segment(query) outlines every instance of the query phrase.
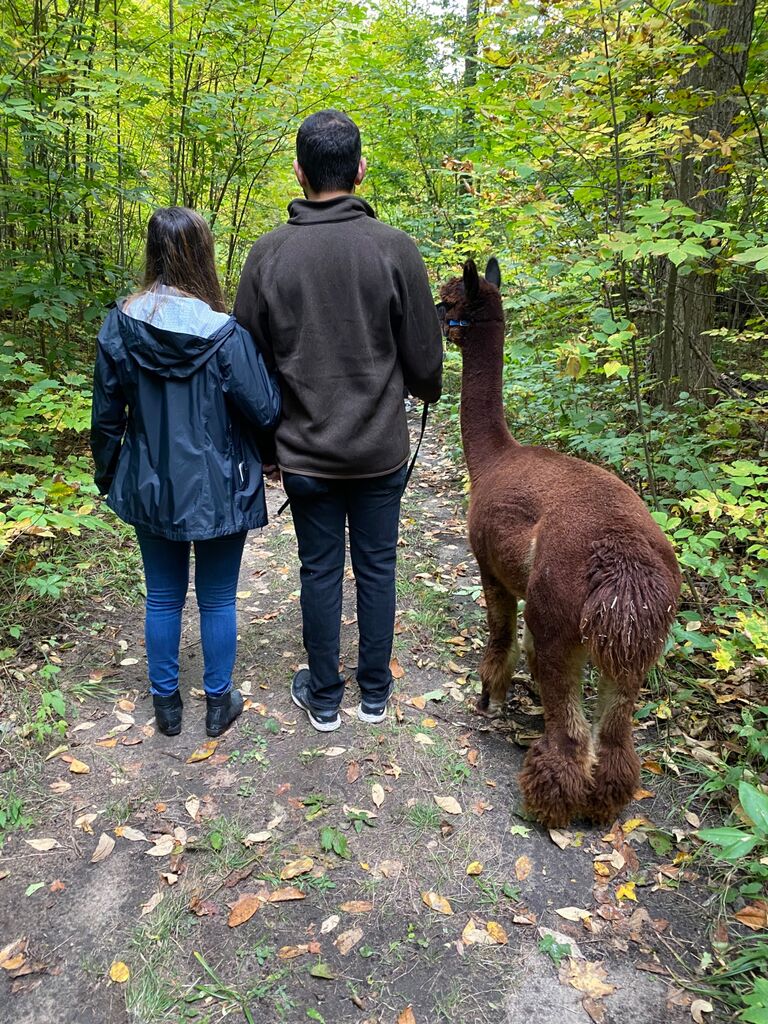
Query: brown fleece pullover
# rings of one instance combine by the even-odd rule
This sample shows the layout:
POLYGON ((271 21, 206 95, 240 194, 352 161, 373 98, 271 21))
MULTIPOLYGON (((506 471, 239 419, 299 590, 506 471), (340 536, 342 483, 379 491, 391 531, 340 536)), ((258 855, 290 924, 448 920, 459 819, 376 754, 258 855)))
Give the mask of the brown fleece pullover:
POLYGON ((254 336, 270 369, 278 369, 284 411, 276 435, 278 465, 286 472, 329 478, 374 477, 394 471, 406 462, 410 446, 403 402, 403 384, 413 395, 433 403, 441 396, 442 339, 425 268, 414 242, 404 233, 379 222, 367 202, 352 194, 321 202, 295 200, 289 205, 289 222, 263 236, 252 247, 241 276, 234 309, 235 318, 254 336))

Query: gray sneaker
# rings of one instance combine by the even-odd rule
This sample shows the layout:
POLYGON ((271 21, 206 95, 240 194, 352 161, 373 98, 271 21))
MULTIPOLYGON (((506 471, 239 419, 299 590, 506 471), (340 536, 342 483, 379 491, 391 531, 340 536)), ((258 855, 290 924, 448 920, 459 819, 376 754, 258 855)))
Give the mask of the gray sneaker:
POLYGON ((360 721, 369 724, 378 724, 385 720, 387 712, 388 703, 391 697, 395 687, 395 681, 392 679, 387 693, 383 700, 376 703, 371 703, 364 696, 357 708, 357 716, 360 721))
POLYGON ((292 681, 291 688, 291 697, 295 705, 304 710, 313 728, 321 732, 331 732, 337 730, 341 725, 341 720, 338 710, 331 712, 321 712, 314 709, 310 703, 309 698, 310 692, 309 687, 311 676, 308 668, 298 669, 292 681))

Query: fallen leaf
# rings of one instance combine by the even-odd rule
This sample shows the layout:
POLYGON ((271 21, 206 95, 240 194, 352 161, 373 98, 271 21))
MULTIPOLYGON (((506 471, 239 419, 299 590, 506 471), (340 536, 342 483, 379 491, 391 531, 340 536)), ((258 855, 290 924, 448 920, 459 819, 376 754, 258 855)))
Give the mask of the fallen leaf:
POLYGON ((383 804, 385 797, 384 789, 378 782, 372 786, 371 795, 372 800, 375 806, 379 807, 383 804))
POLYGON ((295 946, 285 946, 281 947, 277 954, 279 959, 285 960, 292 959, 311 952, 310 947, 311 944, 303 944, 295 946))
POLYGON ((159 892, 155 892, 146 903, 142 904, 141 917, 145 916, 151 913, 162 901, 164 897, 163 893, 159 892))
POLYGON ((420 710, 424 710, 426 704, 426 700, 423 696, 417 695, 408 700, 407 703, 412 706, 420 710))
POLYGON ((585 960, 569 958, 561 970, 561 981, 582 992, 594 999, 599 999, 614 992, 615 986, 607 982, 607 973, 602 964, 585 960))
POLYGON ((739 922, 752 930, 757 931, 768 929, 768 902, 761 900, 740 909, 734 916, 739 922))
POLYGON ((505 945, 508 941, 508 935, 502 926, 497 922, 493 921, 489 921, 486 926, 486 929, 496 943, 500 945, 505 945))
POLYGON ((52 893, 62 892, 66 890, 66 886, 64 882, 59 879, 55 879, 49 887, 49 891, 52 893))
POLYGON ((54 794, 61 795, 72 788, 72 783, 61 780, 57 780, 50 784, 49 788, 54 794))
POLYGON ((704 1020, 702 1014, 706 1013, 708 1014, 713 1012, 714 1006, 709 1002, 702 999, 695 999, 691 1005, 690 1009, 691 1015, 696 1024, 704 1024, 704 1020))
POLYGON ((138 664, 139 659, 131 657, 129 657, 121 660, 119 663, 122 667, 129 667, 138 664))
POLYGON ((571 845, 574 837, 573 833, 554 829, 549 830, 549 835, 551 839, 560 849, 564 849, 571 845))
POLYGON ((422 900, 426 906, 441 914, 448 915, 452 915, 454 911, 447 899, 432 891, 425 891, 421 893, 422 900))
POLYGON ((98 813, 88 813, 79 816, 74 822, 75 827, 76 827, 88 834, 93 834, 92 824, 98 816, 98 813))
POLYGON ((457 800, 451 796, 435 796, 433 798, 436 804, 445 812, 452 815, 461 815, 463 812, 461 807, 457 800))
POLYGON ((135 711, 135 703, 127 699, 124 698, 117 701, 117 707, 122 711, 129 713, 135 711))
POLYGON ((272 833, 269 829, 255 833, 251 833, 245 836, 242 840, 243 845, 247 847, 266 842, 272 838, 272 833))
POLYGON ((333 746, 323 750, 323 754, 328 757, 336 757, 346 752, 346 748, 339 746, 333 746))
POLYGON ((161 872, 161 878, 165 881, 167 885, 172 886, 178 883, 179 878, 179 874, 174 872, 161 872))
POLYGON ((145 855, 156 857, 162 857, 170 855, 173 851, 176 845, 176 840, 174 836, 166 835, 160 838, 151 848, 145 851, 145 855))
POLYGON ((537 930, 540 937, 544 938, 550 936, 559 945, 569 947, 569 956, 574 959, 582 960, 586 959, 578 944, 570 936, 556 930, 542 926, 538 926, 537 930))
POLYGON ((414 742, 415 742, 423 746, 430 746, 435 744, 433 738, 422 732, 417 732, 414 736, 414 742))
POLYGON ((581 908, 571 906, 558 909, 555 912, 560 916, 566 920, 573 922, 589 919, 592 916, 590 912, 581 908))
POLYGON ((624 835, 629 835, 640 826, 648 823, 646 819, 641 817, 642 818, 633 818, 621 824, 621 829, 624 835))
POLYGON ((190 795, 185 802, 185 808, 193 821, 197 821, 200 807, 200 801, 198 797, 194 795, 190 795))
POLYGON ((67 751, 68 748, 66 744, 63 744, 58 746, 48 753, 44 759, 46 762, 54 758, 67 751))
POLYGON ((39 839, 25 839, 24 842, 38 852, 47 852, 55 848, 58 848, 62 845, 54 838, 41 838, 39 839))
POLYGON ((416 1019, 411 1005, 409 1005, 398 1015, 397 1024, 416 1024, 416 1019))
POLYGON ((312 977, 327 980, 335 980, 336 976, 328 964, 320 962, 315 964, 311 967, 309 972, 312 977))
POLYGON ((105 860, 111 853, 115 845, 115 840, 106 833, 102 833, 99 840, 96 848, 90 860, 91 863, 96 863, 105 860))
POLYGON ((397 658, 393 658, 390 663, 390 670, 392 675, 394 679, 401 679, 405 675, 405 671, 399 663, 397 658))
POLYGON ((340 915, 331 915, 322 922, 320 928, 321 934, 328 934, 336 928, 340 922, 340 915))
POLYGON ((113 982, 123 984, 130 978, 130 971, 128 966, 122 961, 117 961, 112 963, 109 972, 109 977, 113 982))
POLYGON ((360 778, 361 772, 360 765, 355 760, 348 763, 346 777, 347 783, 351 784, 355 782, 360 778))
POLYGON ((269 902, 273 903, 304 899, 305 895, 302 891, 295 887, 285 887, 276 890, 269 894, 268 898, 269 902))
POLYGON ((628 900, 637 902, 637 897, 635 893, 636 882, 627 882, 618 886, 616 893, 617 900, 628 900))
POLYGON ((14 969, 8 965, 17 961, 19 957, 22 959, 18 962, 23 962, 28 943, 28 940, 25 936, 11 942, 0 950, 0 968, 10 970, 14 969))
POLYGON ((86 774, 90 773, 90 767, 85 763, 74 757, 68 761, 69 767, 69 772, 77 774, 86 774))
POLYGON ((119 837, 133 842, 140 841, 149 842, 145 834, 139 830, 128 826, 119 826, 114 829, 115 834, 119 837))
POLYGON ((259 909, 262 905, 264 901, 259 895, 252 893, 247 893, 240 896, 236 902, 230 906, 230 912, 227 923, 230 928, 237 927, 250 919, 259 909))
POLYGON ((398 878, 403 869, 403 863, 398 860, 385 859, 375 864, 371 870, 372 877, 377 880, 394 878, 398 878))
POLYGON ((655 797, 655 793, 649 790, 643 788, 639 788, 634 792, 633 796, 633 800, 638 801, 655 797))
POLYGON ((117 743, 117 737, 109 737, 96 741, 95 746, 106 749, 110 749, 116 747, 117 743))
POLYGON ((279 876, 281 880, 286 881, 305 873, 311 870, 314 865, 314 860, 310 857, 305 857, 287 863, 282 869, 279 876))
POLYGON ((515 873, 518 881, 523 881, 528 878, 533 868, 533 863, 527 855, 522 855, 515 860, 515 873))
POLYGON ((126 713, 118 710, 119 711, 115 711, 115 716, 121 724, 132 726, 135 724, 135 720, 132 715, 126 713))
POLYGON ((188 758, 186 763, 196 763, 208 759, 215 751, 219 742, 216 738, 206 742, 192 752, 188 758))
POLYGON ((357 914, 368 913, 373 909, 373 905, 370 901, 362 900, 354 900, 352 901, 348 901, 340 905, 341 910, 348 913, 357 914))
POLYGON ((478 927, 473 918, 470 918, 467 924, 463 929, 461 938, 464 945, 494 945, 495 941, 492 935, 484 928, 478 927))
POLYGON ((363 931, 359 928, 352 928, 340 934, 333 944, 338 950, 341 955, 346 955, 359 943, 363 936, 363 931))
POLYGON ((424 718, 421 723, 422 728, 432 729, 436 728, 438 723, 435 719, 431 718, 424 718))
POLYGON ((466 869, 466 874, 470 876, 478 876, 482 873, 483 869, 483 864, 478 861, 474 861, 469 864, 466 869))

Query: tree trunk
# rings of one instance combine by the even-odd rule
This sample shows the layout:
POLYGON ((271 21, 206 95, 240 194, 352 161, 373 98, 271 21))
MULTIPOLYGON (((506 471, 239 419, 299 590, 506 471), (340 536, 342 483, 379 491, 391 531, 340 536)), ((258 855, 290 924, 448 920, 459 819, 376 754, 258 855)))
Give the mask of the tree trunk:
MULTIPOLYGON (((720 169, 725 161, 718 147, 698 160, 699 144, 693 137, 715 141, 728 139, 732 131, 734 121, 741 109, 738 97, 743 88, 754 18, 755 0, 734 0, 730 3, 703 3, 698 18, 686 30, 687 37, 700 44, 704 60, 696 63, 682 78, 681 86, 697 104, 697 109, 689 124, 692 139, 682 144, 679 161, 672 167, 677 198, 696 212, 700 220, 719 218, 725 211, 731 174, 720 169)), ((670 406, 682 391, 689 392, 712 385, 715 372, 710 356, 711 340, 709 333, 715 326, 715 301, 718 281, 714 261, 705 262, 692 273, 684 274, 668 263, 665 281, 666 296, 664 332, 656 339, 651 355, 653 365, 660 379, 664 404, 670 406)))

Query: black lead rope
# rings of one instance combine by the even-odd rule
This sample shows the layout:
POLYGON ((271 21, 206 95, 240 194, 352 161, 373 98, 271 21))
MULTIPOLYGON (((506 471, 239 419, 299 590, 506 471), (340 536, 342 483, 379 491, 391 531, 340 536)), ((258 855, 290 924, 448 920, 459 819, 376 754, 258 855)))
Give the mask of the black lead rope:
MULTIPOLYGON (((429 403, 425 402, 423 407, 419 437, 412 459, 408 468, 403 486, 403 492, 407 487, 414 469, 426 429, 429 407, 429 403)), ((276 515, 281 515, 290 503, 290 497, 286 499, 277 511, 276 515)))

